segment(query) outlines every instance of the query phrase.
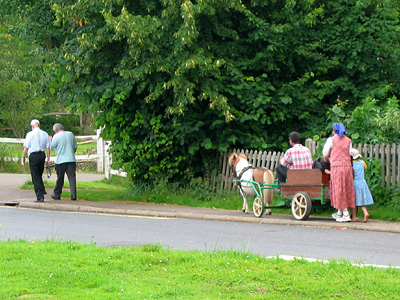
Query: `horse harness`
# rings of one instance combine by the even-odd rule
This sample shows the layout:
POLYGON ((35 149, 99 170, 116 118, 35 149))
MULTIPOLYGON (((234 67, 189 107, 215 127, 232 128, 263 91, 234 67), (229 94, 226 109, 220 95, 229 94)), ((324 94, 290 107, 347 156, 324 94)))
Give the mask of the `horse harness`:
MULTIPOLYGON (((238 176, 235 167, 235 174, 237 178, 239 181, 237 183, 242 194, 244 195, 246 194, 243 189, 242 186, 242 182, 240 180, 244 173, 249 170, 251 169, 255 169, 250 165, 241 170, 241 171, 238 176)), ((233 168, 236 166, 237 162, 241 159, 237 159, 233 165, 232 166, 232 170, 233 172, 233 168)))
POLYGON ((243 170, 239 173, 238 177, 239 181, 240 179, 245 172, 251 169, 252 169, 254 168, 250 165, 246 167, 242 169, 243 170))
MULTIPOLYGON (((250 165, 241 170, 241 171, 238 176, 237 174, 237 179, 239 179, 239 181, 237 183, 240 189, 243 194, 246 194, 243 189, 242 186, 242 182, 240 180, 244 173, 249 170, 252 169, 252 170, 257 169, 265 170, 261 167, 253 167, 250 165)), ((252 177, 252 180, 254 180, 254 174, 252 177)), ((236 164, 238 160, 237 160, 234 165, 236 165, 236 164)), ((236 173, 236 168, 235 170, 235 175, 236 173)), ((232 168, 233 170, 233 165, 232 168)))

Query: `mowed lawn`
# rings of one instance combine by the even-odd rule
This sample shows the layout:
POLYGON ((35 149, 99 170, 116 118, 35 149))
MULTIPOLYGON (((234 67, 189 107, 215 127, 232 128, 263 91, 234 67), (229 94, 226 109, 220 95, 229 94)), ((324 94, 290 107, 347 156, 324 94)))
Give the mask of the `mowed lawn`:
POLYGON ((0 243, 0 291, 1 299, 55 299, 59 300, 84 299, 243 299, 398 299, 400 292, 400 270, 391 268, 358 267, 344 261, 318 262, 310 262, 300 259, 289 261, 278 259, 269 259, 255 255, 230 251, 214 252, 188 251, 173 251, 154 245, 135 247, 118 247, 106 248, 71 242, 37 241, 10 241, 0 243))

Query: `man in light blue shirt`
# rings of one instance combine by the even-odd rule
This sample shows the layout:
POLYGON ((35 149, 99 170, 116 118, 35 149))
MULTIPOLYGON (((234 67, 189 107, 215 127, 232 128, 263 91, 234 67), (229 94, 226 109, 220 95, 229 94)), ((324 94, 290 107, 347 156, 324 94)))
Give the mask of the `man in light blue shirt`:
POLYGON ((76 200, 76 161, 75 154, 77 147, 77 143, 75 137, 73 133, 69 131, 65 131, 63 125, 59 123, 53 124, 53 130, 55 133, 54 137, 52 137, 51 150, 56 150, 56 155, 55 168, 57 176, 56 186, 55 186, 53 194, 50 196, 55 200, 60 200, 64 183, 65 172, 66 173, 70 184, 71 200, 76 200))
POLYGON ((27 153, 29 153, 29 165, 31 173, 32 180, 34 187, 35 193, 37 199, 33 202, 44 202, 44 195, 48 193, 46 193, 42 177, 44 170, 44 166, 46 158, 45 150, 47 153, 47 161, 46 163, 48 167, 50 163, 50 142, 49 135, 44 131, 40 129, 40 123, 37 119, 31 120, 31 125, 32 131, 28 132, 24 141, 23 148, 24 146, 22 162, 25 163, 27 153))

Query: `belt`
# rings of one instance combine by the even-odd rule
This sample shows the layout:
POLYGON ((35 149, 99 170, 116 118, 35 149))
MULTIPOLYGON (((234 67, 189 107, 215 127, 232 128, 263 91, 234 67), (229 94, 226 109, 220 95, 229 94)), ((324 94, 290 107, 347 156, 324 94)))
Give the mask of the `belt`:
POLYGON ((44 151, 37 151, 35 152, 31 152, 30 154, 44 153, 44 151))

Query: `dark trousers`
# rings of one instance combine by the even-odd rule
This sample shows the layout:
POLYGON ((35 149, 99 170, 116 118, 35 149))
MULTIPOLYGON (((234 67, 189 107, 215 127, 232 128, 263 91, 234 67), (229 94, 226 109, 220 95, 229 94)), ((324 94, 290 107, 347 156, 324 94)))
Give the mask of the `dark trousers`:
POLYGON ((287 170, 289 169, 279 164, 276 168, 276 172, 278 181, 278 184, 283 183, 285 183, 287 178, 287 170))
POLYGON ((62 194, 62 189, 64 185, 64 181, 65 173, 66 173, 69 181, 70 187, 71 198, 76 200, 76 162, 68 162, 70 163, 56 164, 55 163, 55 168, 57 176, 56 186, 55 186, 54 190, 54 194, 57 198, 58 197, 62 194))
POLYGON ((34 187, 35 193, 38 200, 40 200, 44 198, 44 194, 47 194, 46 193, 42 177, 44 170, 44 166, 46 157, 44 152, 34 152, 36 153, 31 153, 29 156, 29 165, 31 173, 31 176, 34 187))

